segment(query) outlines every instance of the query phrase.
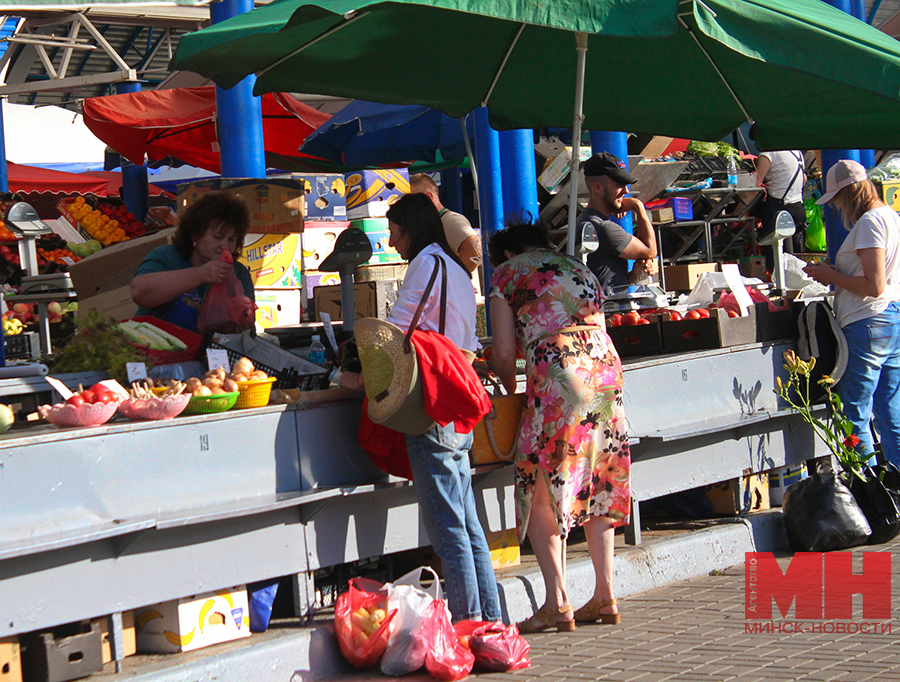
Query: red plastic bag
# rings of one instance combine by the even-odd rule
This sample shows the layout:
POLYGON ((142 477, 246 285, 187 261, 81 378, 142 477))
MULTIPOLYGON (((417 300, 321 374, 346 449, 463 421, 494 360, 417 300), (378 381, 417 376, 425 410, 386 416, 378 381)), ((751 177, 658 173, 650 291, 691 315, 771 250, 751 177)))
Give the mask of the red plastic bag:
MULTIPOLYGON (((740 308, 733 293, 723 291, 718 302, 718 307, 723 308, 727 310, 731 310, 740 314, 740 308)), ((770 311, 775 311, 779 309, 768 297, 757 289, 748 286, 744 286, 747 292, 754 303, 759 302, 766 302, 770 311)))
POLYGON ((390 624, 397 611, 384 614, 387 596, 382 584, 372 580, 361 578, 350 579, 348 591, 339 595, 335 604, 335 628, 341 652, 354 667, 361 669, 371 667, 377 663, 386 649, 390 630, 390 624))
POLYGON ((430 645, 425 660, 425 667, 435 679, 447 681, 462 679, 470 673, 474 664, 474 656, 458 639, 450 620, 450 614, 445 601, 434 599, 422 623, 422 633, 430 645))
POLYGON ((483 626, 475 630, 469 638, 469 645, 475 660, 475 666, 481 670, 496 672, 502 672, 531 667, 531 662, 528 656, 530 645, 519 633, 515 624, 507 626, 499 622, 495 622, 483 626))
MULTIPOLYGON (((198 320, 198 332, 202 334, 207 331, 222 333, 238 333, 251 327, 254 321, 256 305, 245 293, 232 268, 222 281, 210 286, 202 305, 198 320)), ((233 264, 233 258, 231 253, 223 248, 220 261, 233 264)))

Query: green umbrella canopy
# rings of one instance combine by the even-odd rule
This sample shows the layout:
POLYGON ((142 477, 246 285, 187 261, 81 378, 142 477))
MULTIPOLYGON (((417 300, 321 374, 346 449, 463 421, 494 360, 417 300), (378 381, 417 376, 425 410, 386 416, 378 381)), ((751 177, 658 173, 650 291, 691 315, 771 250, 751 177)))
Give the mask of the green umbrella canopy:
POLYGON ((487 100, 494 129, 572 127, 576 81, 575 32, 588 33, 583 125, 591 129, 620 130, 717 141, 748 119, 757 120, 759 148, 894 148, 900 138, 900 43, 819 0, 571 0, 539 3, 508 0, 397 0, 393 2, 280 0, 183 38, 171 66, 197 72, 228 88, 250 73, 258 74, 255 92, 292 91, 351 97, 387 103, 428 105, 459 118, 487 100))

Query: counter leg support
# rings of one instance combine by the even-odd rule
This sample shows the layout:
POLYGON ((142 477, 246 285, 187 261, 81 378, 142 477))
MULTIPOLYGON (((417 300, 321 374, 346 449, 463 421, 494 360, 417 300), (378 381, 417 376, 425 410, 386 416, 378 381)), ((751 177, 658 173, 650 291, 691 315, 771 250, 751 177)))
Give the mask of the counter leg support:
POLYGON ((641 544, 641 527, 639 505, 637 501, 632 498, 631 511, 631 524, 625 527, 624 535, 626 544, 631 545, 637 545, 641 544))
POLYGON ((293 574, 294 602, 294 610, 296 616, 309 620, 314 616, 316 610, 315 601, 315 588, 313 575, 312 571, 293 574))
POLYGON ((108 627, 111 656, 115 663, 116 673, 122 673, 122 662, 124 658, 124 648, 123 639, 124 635, 122 613, 118 612, 108 615, 108 627))

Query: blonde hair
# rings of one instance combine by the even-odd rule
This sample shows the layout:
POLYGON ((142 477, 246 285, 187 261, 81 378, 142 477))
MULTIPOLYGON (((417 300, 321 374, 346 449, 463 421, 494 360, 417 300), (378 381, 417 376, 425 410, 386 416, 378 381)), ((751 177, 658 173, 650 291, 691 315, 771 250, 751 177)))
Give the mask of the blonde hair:
POLYGON ((873 183, 867 179, 843 187, 835 196, 832 201, 841 214, 842 221, 845 228, 849 230, 859 219, 865 213, 881 203, 878 193, 873 183))

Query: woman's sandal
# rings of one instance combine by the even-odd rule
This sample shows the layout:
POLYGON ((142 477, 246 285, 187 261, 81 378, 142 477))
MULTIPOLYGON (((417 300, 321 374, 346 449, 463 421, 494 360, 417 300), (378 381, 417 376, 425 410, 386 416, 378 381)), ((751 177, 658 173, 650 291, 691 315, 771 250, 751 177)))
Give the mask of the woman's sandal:
POLYGON ((618 624, 621 619, 619 613, 601 613, 600 609, 609 606, 617 606, 617 599, 600 599, 592 598, 589 602, 574 612, 574 617, 576 622, 600 622, 604 624, 618 624))
POLYGON ((557 632, 564 632, 573 631, 577 628, 574 620, 558 620, 560 615, 573 611, 573 607, 570 604, 555 611, 551 608, 544 606, 539 609, 532 617, 517 623, 517 627, 520 634, 530 634, 542 632, 554 626, 556 627, 557 632), (537 620, 542 625, 535 625, 533 621, 537 620))

